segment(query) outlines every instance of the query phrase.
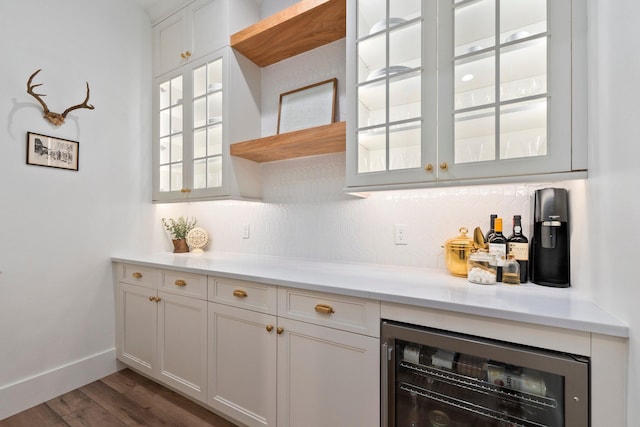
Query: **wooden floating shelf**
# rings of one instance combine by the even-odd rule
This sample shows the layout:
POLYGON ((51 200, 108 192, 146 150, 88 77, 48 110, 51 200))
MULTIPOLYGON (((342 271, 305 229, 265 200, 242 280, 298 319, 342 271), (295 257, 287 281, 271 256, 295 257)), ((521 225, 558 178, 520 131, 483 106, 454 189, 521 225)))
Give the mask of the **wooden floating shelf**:
POLYGON ((230 151, 232 155, 260 163, 323 154, 327 154, 346 151, 346 121, 316 127, 231 144, 230 151))
POLYGON ((331 42, 344 38, 346 34, 346 0, 303 0, 231 36, 230 46, 262 68, 331 42))

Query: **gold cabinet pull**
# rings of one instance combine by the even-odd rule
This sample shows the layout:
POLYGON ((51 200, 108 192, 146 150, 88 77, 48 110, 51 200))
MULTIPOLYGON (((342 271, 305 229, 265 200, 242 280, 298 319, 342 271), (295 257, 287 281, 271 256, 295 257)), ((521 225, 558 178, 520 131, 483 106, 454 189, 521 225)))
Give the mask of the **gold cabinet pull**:
POLYGON ((424 167, 425 171, 428 172, 432 172, 433 170, 433 165, 431 163, 427 163, 424 167))
POLYGON ((243 290, 241 290, 237 289, 233 291, 233 296, 241 298, 245 298, 249 295, 243 290))
POLYGON ((143 277, 142 273, 138 272, 134 272, 133 274, 132 272, 132 277, 136 279, 141 279, 143 277))
POLYGON ((284 332, 284 328, 280 327, 276 327, 278 328, 276 330, 277 334, 282 334, 284 332))
POLYGON ((180 54, 181 58, 183 59, 187 59, 191 56, 191 52, 187 50, 187 51, 184 52, 180 54))
POLYGON ((183 280, 179 279, 175 281, 175 285, 178 286, 183 287, 187 285, 187 282, 183 280))
POLYGON ((334 309, 329 305, 323 304, 317 304, 315 307, 315 311, 322 314, 326 314, 330 315, 335 313, 334 309))
POLYGON ((269 333, 270 332, 273 330, 273 325, 269 324, 267 326, 266 324, 266 329, 269 333))
POLYGON ((180 191, 183 193, 190 193, 191 191, 191 189, 189 188, 182 188, 180 191))
POLYGON ((161 300, 161 298, 153 296, 150 296, 149 299, 149 301, 156 302, 160 302, 161 300))
POLYGON ((448 165, 447 162, 442 162, 440 165, 440 169, 442 170, 446 170, 448 169, 448 165))
POLYGON ((149 296, 149 301, 153 301, 151 302, 155 301, 155 297, 153 296, 149 296))
POLYGON ((160 302, 162 299, 159 297, 155 297, 155 301, 158 302, 160 302))

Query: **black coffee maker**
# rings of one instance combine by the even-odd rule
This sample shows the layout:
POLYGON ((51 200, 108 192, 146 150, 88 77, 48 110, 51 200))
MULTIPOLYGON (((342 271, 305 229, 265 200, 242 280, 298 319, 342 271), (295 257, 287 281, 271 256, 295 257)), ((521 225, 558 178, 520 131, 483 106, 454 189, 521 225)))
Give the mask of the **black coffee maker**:
POLYGON ((531 245, 531 281, 540 285, 565 288, 570 286, 570 268, 568 198, 567 190, 559 188, 548 188, 535 191, 534 202, 534 216, 533 220, 534 230, 531 245))

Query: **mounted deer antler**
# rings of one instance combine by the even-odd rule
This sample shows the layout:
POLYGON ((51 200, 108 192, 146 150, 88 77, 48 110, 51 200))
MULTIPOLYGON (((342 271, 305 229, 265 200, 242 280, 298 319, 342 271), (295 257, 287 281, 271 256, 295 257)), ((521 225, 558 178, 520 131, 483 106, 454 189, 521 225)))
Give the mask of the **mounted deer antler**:
POLYGON ((82 108, 93 110, 95 106, 88 104, 90 93, 88 82, 86 84, 87 91, 85 100, 80 104, 68 108, 61 114, 50 111, 42 98, 47 95, 43 94, 38 94, 34 92, 34 89, 43 84, 32 84, 34 77, 42 70, 39 69, 31 75, 27 83, 27 92, 35 98, 42 105, 44 112, 44 118, 56 126, 63 124, 68 113, 74 110, 82 108))

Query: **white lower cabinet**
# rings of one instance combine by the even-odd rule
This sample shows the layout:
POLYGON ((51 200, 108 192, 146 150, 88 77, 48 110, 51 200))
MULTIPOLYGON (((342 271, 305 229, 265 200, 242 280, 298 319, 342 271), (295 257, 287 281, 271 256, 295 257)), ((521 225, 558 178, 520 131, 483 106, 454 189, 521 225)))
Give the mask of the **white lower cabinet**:
POLYGON ((380 304, 376 301, 319 292, 312 292, 251 282, 126 265, 116 264, 117 358, 138 371, 201 402, 210 408, 246 426, 254 427, 377 426, 380 419, 379 336, 380 304))
POLYGON ((249 426, 307 427, 322 426, 372 426, 379 425, 379 311, 379 303, 363 299, 273 286, 250 282, 210 277, 209 284, 209 328, 209 398, 207 403, 213 408, 249 426), (376 328, 367 328, 376 321, 376 328))
POLYGON ((122 362, 148 375, 153 376, 157 365, 157 305, 148 299, 155 296, 155 291, 148 288, 119 282, 117 298, 117 356, 122 362))
POLYGON ((206 390, 207 382, 207 312, 206 301, 159 292, 158 313, 158 370, 157 375, 160 380, 182 392, 201 401, 205 401, 207 394, 206 390))
POLYGON ((314 427, 337 426, 364 427, 377 426, 380 422, 379 399, 380 394, 379 377, 379 358, 380 348, 379 339, 316 325, 283 318, 279 318, 278 325, 283 331, 278 337, 278 427, 314 427))
MULTIPOLYGON (((168 292, 163 292, 153 288, 162 286, 162 281, 134 285, 120 281, 117 285, 117 309, 116 350, 118 359, 135 369, 187 395, 203 402, 206 401, 207 371, 207 301, 168 292)), ((192 280, 186 279, 181 287, 186 292, 191 286, 192 280)))
POLYGON ((276 316, 216 303, 209 303, 209 396, 207 402, 211 407, 249 426, 276 426, 276 366, 277 349, 276 328, 277 320, 276 316))

